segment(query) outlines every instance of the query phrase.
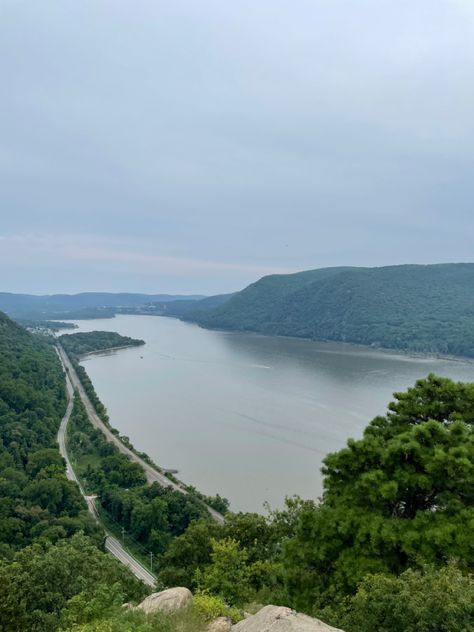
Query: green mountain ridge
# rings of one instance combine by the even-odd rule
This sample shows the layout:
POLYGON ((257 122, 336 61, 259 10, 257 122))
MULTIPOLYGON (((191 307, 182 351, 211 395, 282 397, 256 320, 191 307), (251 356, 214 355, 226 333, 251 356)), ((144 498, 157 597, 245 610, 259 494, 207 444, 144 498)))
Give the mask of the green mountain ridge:
POLYGON ((358 268, 350 267, 328 268, 286 275, 273 275, 264 277, 233 296, 216 308, 198 311, 201 301, 197 301, 190 310, 180 316, 185 320, 191 320, 205 327, 239 331, 251 331, 271 335, 278 335, 361 344, 414 352, 427 352, 474 357, 474 263, 459 264, 407 265, 376 268, 358 268))

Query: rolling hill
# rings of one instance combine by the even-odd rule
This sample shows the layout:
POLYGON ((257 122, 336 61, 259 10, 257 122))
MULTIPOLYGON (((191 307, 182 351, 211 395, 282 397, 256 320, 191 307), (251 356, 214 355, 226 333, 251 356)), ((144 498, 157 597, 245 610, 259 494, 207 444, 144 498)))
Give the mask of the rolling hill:
POLYGON ((407 265, 376 268, 328 268, 286 275, 273 275, 265 277, 234 295, 217 307, 199 311, 200 300, 181 316, 184 320, 192 320, 205 327, 232 330, 345 342, 419 352, 430 352, 474 357, 474 264, 439 264, 435 265, 407 265))

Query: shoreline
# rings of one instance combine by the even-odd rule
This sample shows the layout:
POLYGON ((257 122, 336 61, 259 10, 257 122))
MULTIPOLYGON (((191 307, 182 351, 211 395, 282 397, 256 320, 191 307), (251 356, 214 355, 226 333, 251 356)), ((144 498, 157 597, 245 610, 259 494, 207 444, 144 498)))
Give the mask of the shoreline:
MULTIPOLYGON (((262 332, 251 330, 244 330, 209 327, 203 325, 195 321, 164 313, 158 314, 141 312, 131 313, 125 313, 117 312, 112 316, 108 316, 107 319, 113 319, 119 316, 145 316, 171 318, 187 324, 191 324, 204 330, 220 332, 230 334, 242 334, 254 336, 259 336, 267 338, 277 338, 324 344, 342 345, 367 351, 379 351, 396 355, 422 359, 437 359, 474 364, 474 356, 453 355, 426 351, 413 351, 375 345, 374 346, 348 341, 325 339, 317 339, 300 336, 295 336, 262 332)), ((100 351, 89 352, 81 356, 96 355, 108 351, 113 351, 119 349, 126 348, 139 345, 127 345, 100 351)), ((71 321, 84 321, 88 322, 96 320, 101 320, 106 317, 99 317, 85 319, 77 318, 71 319, 71 321)), ((70 319, 64 318, 66 322, 70 319)))
MULTIPOLYGON (((93 426, 102 432, 108 442, 113 444, 133 462, 138 463, 142 468, 149 484, 156 483, 163 487, 167 487, 186 495, 192 493, 186 484, 174 477, 168 477, 163 470, 152 461, 148 455, 138 452, 133 446, 129 446, 123 442, 119 430, 107 423, 100 417, 86 392, 81 380, 77 374, 73 364, 66 351, 58 341, 57 348, 60 358, 73 387, 77 392, 85 407, 86 412, 90 422, 93 426)), ((218 523, 222 524, 226 521, 224 515, 217 511, 201 498, 201 500, 212 518, 218 523)), ((142 346, 140 345, 127 345, 131 346, 142 346)))
POLYGON ((451 355, 425 351, 411 351, 389 347, 366 345, 359 343, 346 341, 325 339, 317 339, 299 336, 295 336, 265 333, 252 330, 243 330, 207 327, 195 321, 183 319, 173 315, 157 314, 118 314, 125 316, 137 316, 148 315, 174 319, 184 323, 193 325, 206 331, 212 331, 235 335, 244 335, 267 338, 273 338, 319 344, 330 345, 336 345, 371 352, 382 352, 387 355, 394 355, 398 357, 405 357, 411 359, 436 359, 469 364, 474 364, 474 356, 467 356, 451 355))
POLYGON ((69 456, 67 448, 67 432, 70 419, 74 404, 74 389, 70 378, 58 348, 56 350, 64 372, 66 383, 66 390, 68 402, 66 411, 62 419, 57 434, 57 442, 59 451, 65 462, 66 468, 66 477, 77 485, 91 515, 98 525, 104 530, 105 538, 105 549, 111 553, 116 559, 129 569, 137 578, 148 586, 153 587, 156 585, 156 577, 139 561, 128 551, 124 548, 120 542, 110 533, 101 520, 95 504, 95 497, 87 495, 78 476, 75 471, 69 456))
POLYGON ((142 343, 140 344, 132 344, 122 345, 94 351, 87 352, 79 355, 79 359, 83 359, 91 356, 95 356, 106 355, 110 352, 118 351, 123 349, 140 347, 145 345, 147 343, 142 343))

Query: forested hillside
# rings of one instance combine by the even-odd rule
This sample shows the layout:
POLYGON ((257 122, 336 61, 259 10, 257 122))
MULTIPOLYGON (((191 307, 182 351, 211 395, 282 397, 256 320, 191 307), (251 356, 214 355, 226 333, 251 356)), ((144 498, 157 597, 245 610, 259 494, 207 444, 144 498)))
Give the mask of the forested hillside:
POLYGON ((29 631, 50 632, 88 616, 84 611, 80 616, 75 610, 80 602, 84 604, 95 598, 105 603, 117 602, 143 594, 143 587, 116 562, 100 550, 103 536, 89 516, 77 486, 66 479, 64 462, 60 456, 56 442, 57 431, 66 407, 64 374, 53 346, 44 337, 31 335, 0 312, 0 612, 0 629, 5 632, 29 631))
POLYGON ((196 319, 203 313, 213 309, 227 302, 234 294, 232 293, 212 296, 196 300, 176 300, 166 302, 162 301, 150 303, 147 310, 151 314, 170 316, 191 320, 196 319))
POLYGON ((457 355, 474 356, 474 264, 448 264, 421 266, 410 265, 379 268, 332 268, 310 271, 289 275, 274 275, 263 278, 235 295, 218 307, 196 314, 191 311, 183 316, 207 327, 259 332, 269 334, 303 337, 311 339, 339 341, 419 352, 431 352, 457 355))
POLYGON ((0 313, 0 422, 1 430, 0 463, 2 506, 2 557, 10 557, 14 551, 41 536, 53 541, 66 537, 81 529, 89 529, 89 524, 80 495, 75 485, 66 480, 62 460, 56 448, 56 435, 66 404, 63 373, 53 347, 40 337, 34 337, 0 313))

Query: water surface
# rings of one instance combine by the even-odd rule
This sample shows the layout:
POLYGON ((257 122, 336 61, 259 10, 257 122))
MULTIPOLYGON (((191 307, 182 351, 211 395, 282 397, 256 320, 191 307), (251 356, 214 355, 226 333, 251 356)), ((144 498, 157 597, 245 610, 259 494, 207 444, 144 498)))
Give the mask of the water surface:
POLYGON ((233 509, 262 511, 264 500, 274 507, 281 506, 286 494, 316 499, 321 492, 321 462, 326 453, 342 448, 348 437, 359 437, 370 418, 384 413, 394 391, 402 390, 430 372, 465 381, 474 381, 474 362, 411 356, 341 344, 319 343, 303 340, 207 330, 174 319, 150 316, 119 316, 113 319, 78 321, 79 331, 108 330, 146 340, 146 346, 86 358, 83 362, 101 399, 108 409, 112 425, 129 437, 137 449, 146 452, 160 465, 178 469, 180 478, 208 494, 219 493, 229 498, 233 509))

